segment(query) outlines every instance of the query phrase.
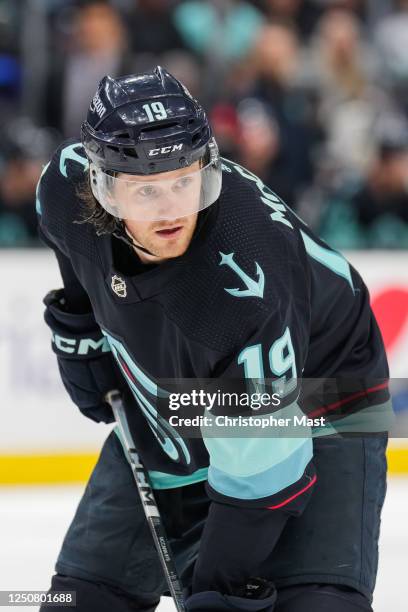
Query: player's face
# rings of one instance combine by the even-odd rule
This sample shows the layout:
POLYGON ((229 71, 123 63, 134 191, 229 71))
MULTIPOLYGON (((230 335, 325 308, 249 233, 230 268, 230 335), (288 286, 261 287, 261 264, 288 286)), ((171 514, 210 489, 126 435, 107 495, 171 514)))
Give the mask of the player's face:
POLYGON ((128 181, 134 181, 134 190, 138 198, 146 196, 146 207, 153 206, 158 210, 160 209, 164 218, 159 220, 147 221, 132 219, 123 219, 127 229, 136 241, 158 257, 153 258, 139 251, 138 253, 142 260, 156 262, 180 256, 185 253, 191 241, 196 226, 198 214, 200 197, 200 184, 199 162, 196 162, 187 168, 159 174, 146 177, 134 175, 120 175, 128 181), (195 173, 195 178, 191 180, 192 173, 195 173), (190 214, 186 215, 186 209, 190 214))

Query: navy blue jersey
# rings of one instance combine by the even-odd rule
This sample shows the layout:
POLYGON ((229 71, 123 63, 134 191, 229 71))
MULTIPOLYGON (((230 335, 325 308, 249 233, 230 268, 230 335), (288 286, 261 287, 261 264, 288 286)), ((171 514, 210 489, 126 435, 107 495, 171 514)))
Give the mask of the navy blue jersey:
MULTIPOLYGON (((95 320, 103 335, 103 350, 110 350, 132 392, 135 407, 130 412, 131 425, 139 449, 156 488, 174 486, 207 478, 212 498, 250 507, 279 505, 307 487, 313 479, 311 438, 307 436, 290 439, 218 437, 183 439, 160 413, 161 381, 167 379, 273 379, 293 385, 294 393, 288 395, 294 406, 303 405, 299 379, 351 379, 360 381, 328 403, 316 393, 305 396, 303 410, 318 416, 333 411, 337 418, 389 402, 386 383, 376 383, 387 378, 388 368, 381 337, 369 304, 369 294, 360 276, 344 257, 319 239, 260 179, 233 162, 223 160, 223 188, 220 198, 209 210, 185 255, 155 266, 126 269, 124 264, 119 270, 117 253, 128 248, 128 260, 137 260, 136 253, 111 235, 98 236, 93 226, 80 222, 85 212, 77 192, 87 177, 87 161, 80 143, 65 143, 56 153, 40 179, 37 204, 41 230, 48 241, 69 260, 78 281, 88 295, 95 320)), ((62 338, 53 338, 60 350, 70 352, 79 349, 62 338)))

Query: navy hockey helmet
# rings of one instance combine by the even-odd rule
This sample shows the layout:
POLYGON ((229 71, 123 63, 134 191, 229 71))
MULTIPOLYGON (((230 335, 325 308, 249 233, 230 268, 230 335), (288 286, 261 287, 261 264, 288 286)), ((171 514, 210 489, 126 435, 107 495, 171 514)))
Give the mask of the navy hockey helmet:
POLYGON ((221 187, 221 167, 218 149, 204 110, 177 79, 164 69, 158 66, 151 72, 139 75, 124 76, 117 79, 107 76, 103 78, 93 99, 81 131, 82 142, 90 162, 90 177, 93 194, 98 201, 110 214, 123 219, 129 218, 146 220, 171 219, 197 212, 207 207, 219 198, 221 187), (162 173, 173 172, 168 177, 162 173))

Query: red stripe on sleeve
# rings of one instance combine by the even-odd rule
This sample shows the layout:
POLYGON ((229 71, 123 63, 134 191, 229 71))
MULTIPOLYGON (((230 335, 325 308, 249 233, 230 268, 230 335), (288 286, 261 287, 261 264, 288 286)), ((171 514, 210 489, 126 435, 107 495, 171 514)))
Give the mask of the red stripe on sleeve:
POLYGON ((286 505, 298 497, 305 492, 314 485, 317 479, 318 478, 315 474, 312 479, 304 488, 281 503, 277 505, 273 506, 268 506, 267 509, 270 509, 275 510, 280 508, 286 505))
POLYGON ((388 381, 374 387, 363 390, 364 391, 357 392, 343 399, 331 404, 317 408, 311 412, 306 416, 310 417, 316 417, 322 415, 354 400, 377 391, 382 390, 388 388, 388 381))

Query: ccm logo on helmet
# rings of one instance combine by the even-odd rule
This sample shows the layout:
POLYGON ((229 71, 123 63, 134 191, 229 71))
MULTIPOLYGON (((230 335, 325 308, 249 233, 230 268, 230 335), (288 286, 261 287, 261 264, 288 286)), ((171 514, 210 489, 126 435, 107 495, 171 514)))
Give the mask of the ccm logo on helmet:
POLYGON ((175 152, 176 151, 181 151, 183 147, 183 143, 179 143, 181 144, 169 145, 164 147, 152 149, 150 150, 149 151, 148 155, 151 156, 161 155, 175 152))

